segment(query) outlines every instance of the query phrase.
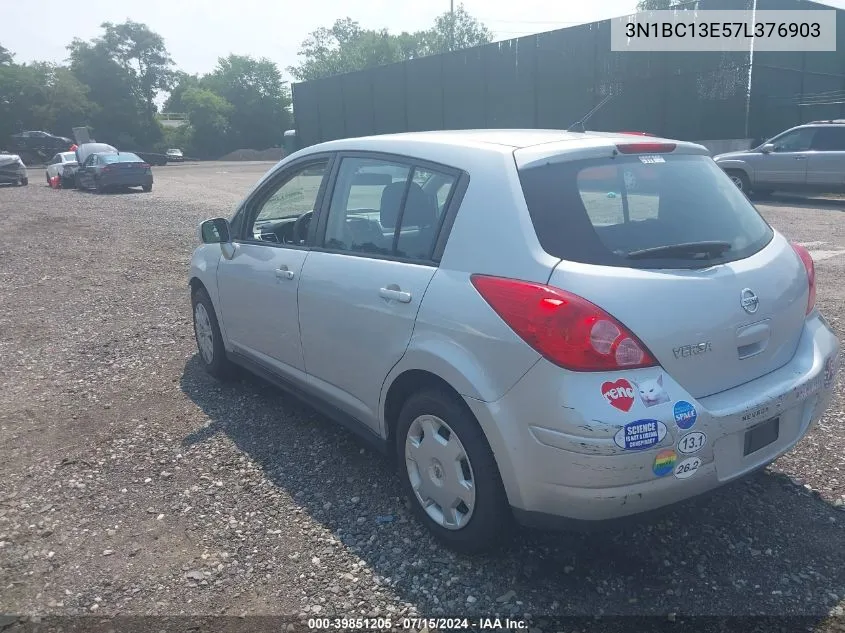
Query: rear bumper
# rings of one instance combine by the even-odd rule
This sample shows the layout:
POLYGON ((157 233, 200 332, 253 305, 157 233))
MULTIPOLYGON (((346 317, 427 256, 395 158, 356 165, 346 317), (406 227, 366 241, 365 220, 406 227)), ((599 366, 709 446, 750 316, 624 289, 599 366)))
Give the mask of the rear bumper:
POLYGON ((147 186, 153 184, 153 176, 150 174, 109 174, 100 177, 100 183, 102 187, 123 186, 147 186))
POLYGON ((626 377, 641 383, 655 378, 660 369, 637 370, 612 376, 568 373, 542 359, 500 401, 488 402, 466 399, 487 436, 497 460, 508 497, 518 519, 531 524, 559 523, 584 527, 592 523, 623 518, 663 508, 711 490, 766 466, 796 445, 822 415, 830 402, 835 376, 839 355, 839 340, 816 313, 807 319, 795 356, 786 366, 739 387, 696 401, 664 372, 663 379, 669 401, 648 407, 637 401, 626 411, 617 410, 602 397, 602 383, 626 377), (652 420, 666 431, 647 448, 624 449, 616 441, 624 424, 652 420), (745 456, 746 432, 760 423, 778 417, 778 438, 745 456), (707 436, 703 446, 685 454, 680 450, 679 441, 693 431, 707 436), (692 423, 675 421, 675 406, 679 401, 693 405, 696 415, 692 423), (688 477, 677 477, 674 470, 685 461, 698 459, 698 465, 688 477))

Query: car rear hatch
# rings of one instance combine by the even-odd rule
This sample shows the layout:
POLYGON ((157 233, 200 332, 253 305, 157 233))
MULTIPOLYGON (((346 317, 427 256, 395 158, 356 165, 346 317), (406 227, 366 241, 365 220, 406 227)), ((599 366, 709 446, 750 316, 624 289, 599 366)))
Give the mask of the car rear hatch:
POLYGON ((548 284, 587 299, 617 319, 641 341, 662 367, 694 397, 701 398, 755 379, 786 364, 792 358, 800 338, 808 304, 808 271, 791 245, 771 229, 754 208, 698 145, 649 140, 618 138, 601 146, 570 153, 539 145, 514 152, 525 197, 537 235, 545 251, 562 259, 552 272, 548 284))

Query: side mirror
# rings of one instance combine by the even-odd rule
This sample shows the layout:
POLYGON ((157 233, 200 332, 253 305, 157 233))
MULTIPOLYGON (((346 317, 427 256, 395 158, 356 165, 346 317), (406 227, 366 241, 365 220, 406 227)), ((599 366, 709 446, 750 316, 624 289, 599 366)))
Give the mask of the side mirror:
POLYGON ((760 151, 765 154, 771 153, 776 151, 775 145, 772 143, 766 143, 761 146, 760 151))
POLYGON ((229 222, 223 218, 214 218, 202 222, 199 228, 199 236, 202 242, 206 244, 221 244, 231 242, 231 234, 229 222))

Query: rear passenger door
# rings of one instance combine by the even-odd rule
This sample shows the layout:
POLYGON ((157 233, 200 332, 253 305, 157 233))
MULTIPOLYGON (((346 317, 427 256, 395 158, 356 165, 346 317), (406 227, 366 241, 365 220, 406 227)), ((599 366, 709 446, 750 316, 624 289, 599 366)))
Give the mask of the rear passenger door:
POLYGON ((824 192, 840 190, 845 186, 845 126, 818 127, 807 161, 807 172, 806 181, 809 188, 824 192))
POLYGON ((447 167, 428 165, 395 156, 348 154, 341 157, 329 204, 324 206, 317 228, 316 244, 303 266, 299 289, 299 316, 307 380, 328 400, 379 433, 378 406, 382 384, 390 369, 400 360, 410 340, 419 306, 437 266, 436 241, 460 173, 447 167), (437 188, 425 188, 432 178, 437 178, 437 188))

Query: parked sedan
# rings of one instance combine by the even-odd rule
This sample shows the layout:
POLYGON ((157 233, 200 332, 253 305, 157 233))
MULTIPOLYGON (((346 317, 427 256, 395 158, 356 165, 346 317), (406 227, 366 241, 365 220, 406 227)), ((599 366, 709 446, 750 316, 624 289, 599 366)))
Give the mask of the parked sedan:
POLYGON ((153 177, 151 166, 133 153, 95 153, 90 155, 76 173, 77 186, 81 189, 95 190, 99 194, 109 189, 135 187, 139 186, 146 192, 152 191, 153 177))
POLYGON ((175 162, 182 162, 184 159, 184 157, 181 149, 172 148, 166 151, 167 160, 175 162))
POLYGON ((52 178, 56 177, 60 178, 62 188, 66 188, 73 187, 75 183, 74 173, 77 166, 76 155, 73 151, 57 153, 48 163, 46 171, 46 180, 49 185, 52 178))
POLYGON ((11 184, 22 186, 28 184, 28 174, 27 169, 20 156, 15 154, 7 154, 0 152, 0 183, 11 184))
POLYGON ((840 360, 840 342, 815 305, 816 279, 811 254, 773 229, 699 144, 630 135, 529 130, 485 130, 417 133, 339 140, 313 146, 288 156, 263 177, 230 219, 214 218, 200 224, 189 280, 199 361, 210 374, 223 378, 235 363, 310 401, 313 405, 396 458, 401 483, 419 520, 446 544, 461 550, 486 549, 506 534, 512 518, 530 526, 593 525, 659 508, 703 493, 762 468, 792 448, 823 415, 831 399, 840 360), (596 182, 623 183, 632 169, 647 187, 607 189, 596 182))

